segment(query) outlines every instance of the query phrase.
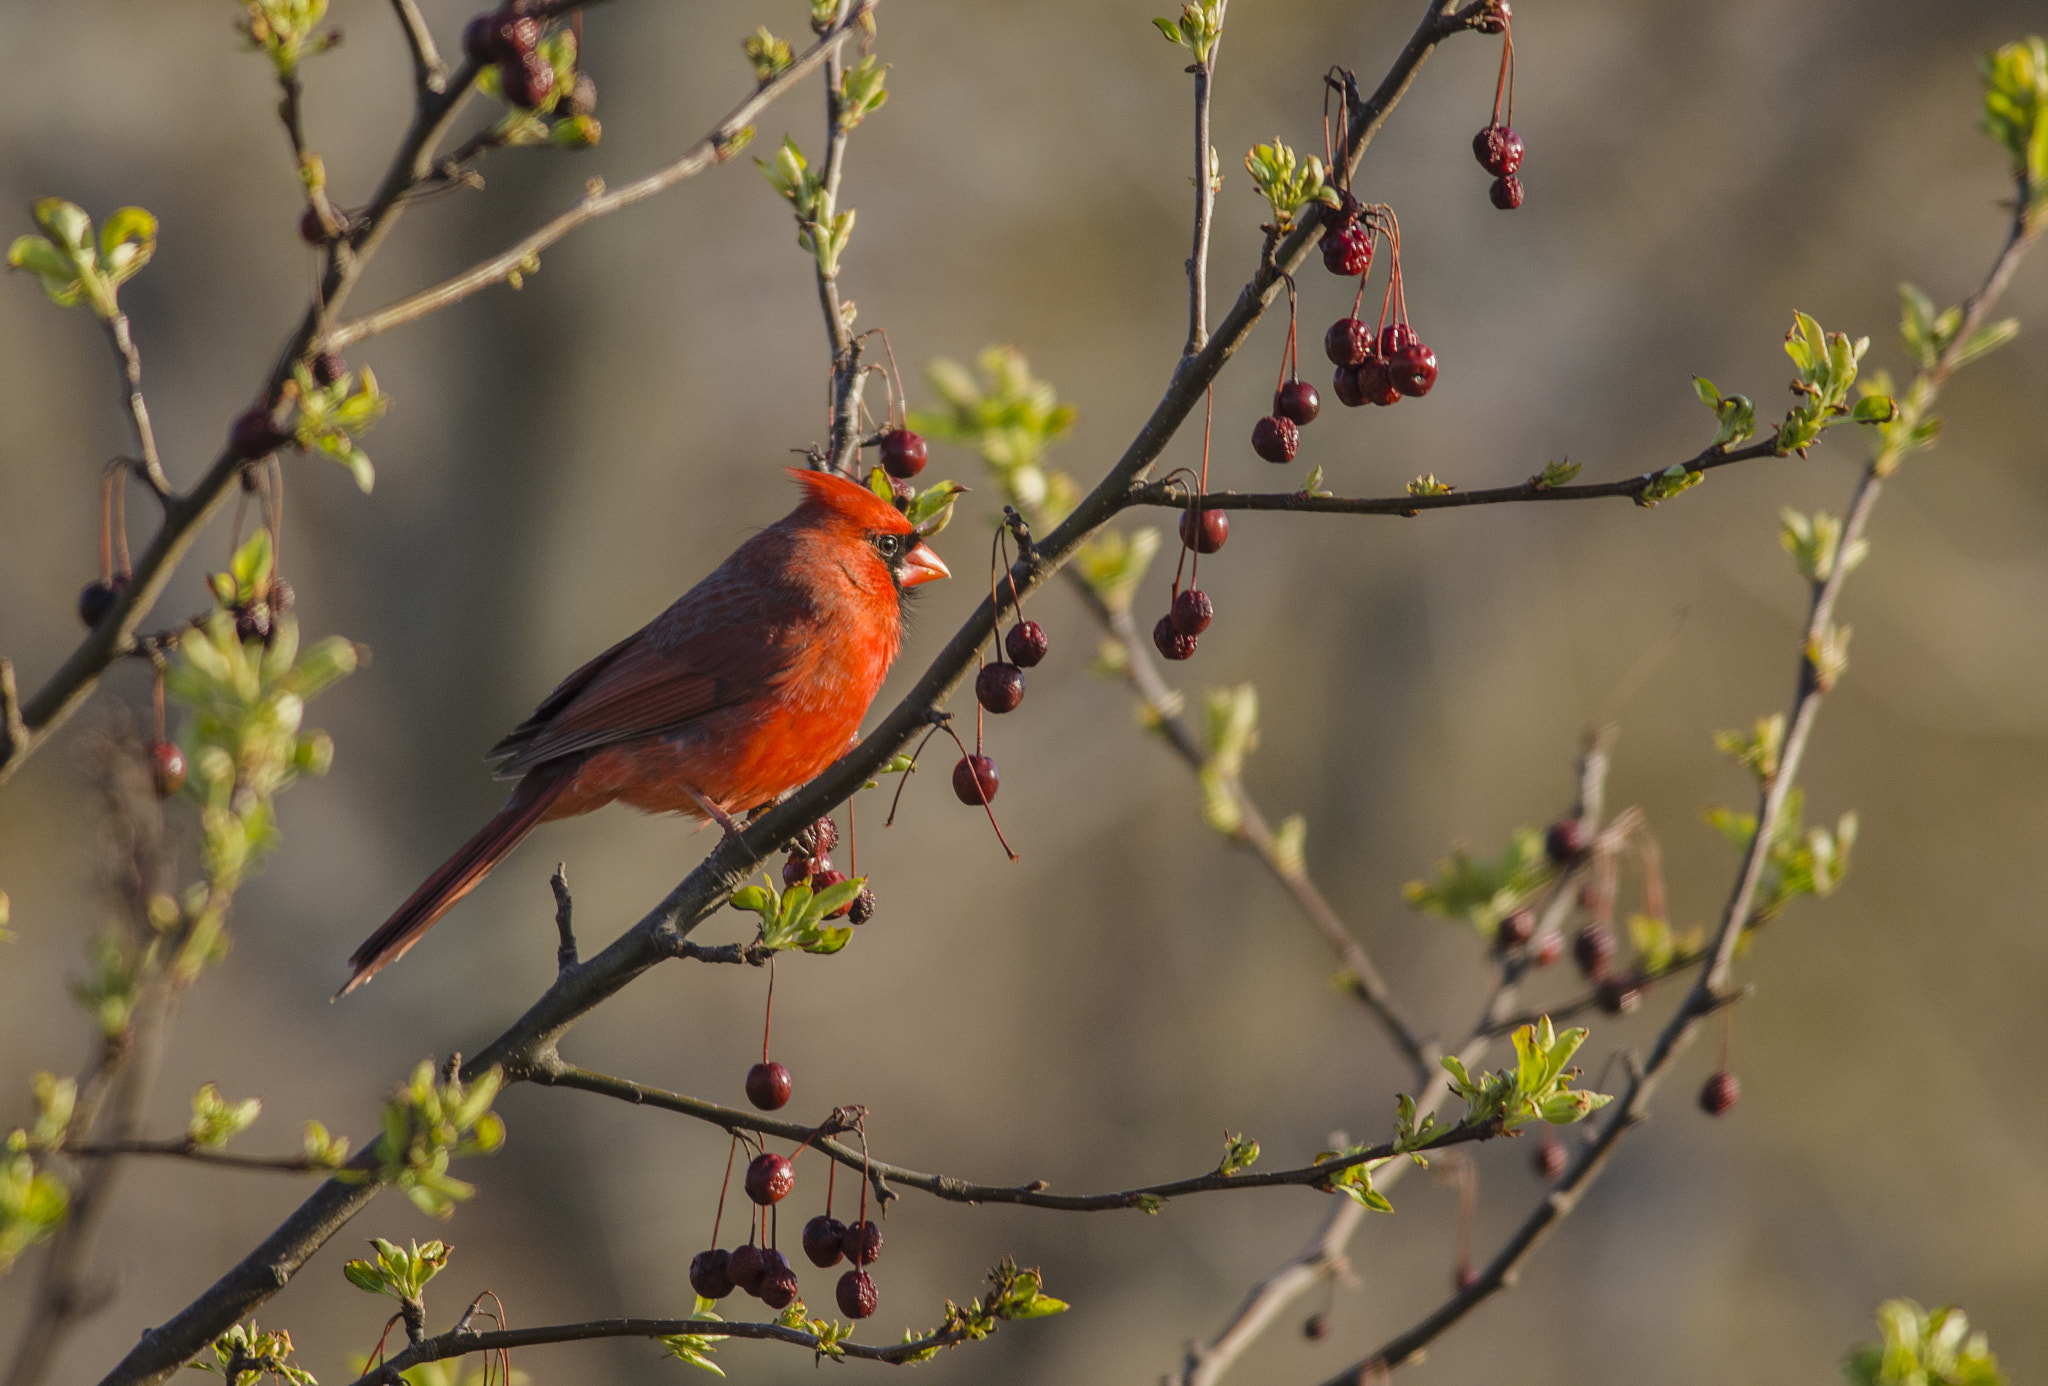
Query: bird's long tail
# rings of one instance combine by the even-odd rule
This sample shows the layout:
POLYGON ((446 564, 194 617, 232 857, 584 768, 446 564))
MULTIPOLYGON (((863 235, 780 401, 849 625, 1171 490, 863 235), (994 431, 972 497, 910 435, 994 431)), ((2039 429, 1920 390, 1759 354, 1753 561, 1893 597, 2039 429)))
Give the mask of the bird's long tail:
POLYGON ((529 774, 515 791, 510 802, 418 887, 390 918, 358 948, 349 960, 353 975, 335 996, 344 996, 372 978, 379 970, 403 956, 449 909, 474 888, 537 825, 568 782, 568 777, 542 771, 529 774))

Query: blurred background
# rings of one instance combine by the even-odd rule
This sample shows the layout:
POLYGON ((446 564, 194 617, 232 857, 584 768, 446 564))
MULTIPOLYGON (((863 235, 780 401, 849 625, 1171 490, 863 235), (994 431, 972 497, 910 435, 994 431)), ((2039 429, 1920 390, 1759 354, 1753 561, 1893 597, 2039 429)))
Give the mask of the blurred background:
MULTIPOLYGON (((267 1103, 242 1148, 293 1150, 306 1117, 364 1139, 389 1088, 423 1055, 479 1048, 546 986, 555 957, 547 872, 567 861, 586 952, 631 923, 709 847, 709 837, 620 810, 545 829, 377 986, 330 1008, 345 955, 502 797, 478 756, 570 668, 646 620, 792 500, 780 468, 822 433, 826 354, 810 272, 783 205, 743 159, 572 236, 529 278, 358 349, 397 404, 368 440, 380 483, 364 498, 337 466, 293 458, 285 553, 306 635, 346 633, 376 657, 314 709, 339 744, 333 773, 283 800, 284 846, 236 904, 234 952, 185 1005, 153 1109, 168 1134, 203 1080, 267 1103)), ((2004 303, 2029 330, 1947 392, 1948 432, 1887 491, 1845 608, 1855 661, 1825 712, 1804 779, 1816 821, 1855 808, 1864 832, 1845 888, 1796 907, 1746 963, 1733 1051, 1745 1098, 1720 1122, 1691 1105, 1715 1046, 1696 1045, 1641 1131, 1522 1282, 1434 1348, 1418 1382, 1511 1369, 1524 1382, 1828 1381, 1884 1296, 1965 1304, 2019 1380, 2048 1374, 2048 1089, 2043 1086, 2048 830, 2048 268, 2036 257, 2004 303)), ((1598 479, 1669 465, 1711 436, 1692 373, 1781 411, 1792 310, 1874 339, 1870 363, 1898 369, 1896 283, 1953 303, 1977 283, 2004 233, 2002 156, 1977 131, 1976 55, 2043 22, 2038 3, 1528 1, 1516 13, 1527 205, 1497 213, 1468 142, 1489 115, 1498 45, 1466 37, 1433 58, 1370 152, 1357 186, 1402 214, 1412 315, 1443 364, 1434 394, 1390 411, 1327 411, 1284 474, 1249 453, 1286 327, 1265 321, 1216 395, 1218 485, 1269 489, 1317 463, 1339 493, 1388 493, 1423 471, 1467 487, 1514 482, 1566 455, 1598 479)), ((803 1117, 861 1101, 883 1157, 976 1180, 1115 1188, 1212 1167, 1224 1129, 1255 1134, 1276 1167, 1386 1128, 1406 1073, 1271 880, 1202 825, 1192 778, 1135 728, 1125 691, 1088 674, 1096 633, 1059 585, 1032 603, 1054 644, 1022 711, 990 727, 1016 866, 937 781, 914 781, 893 831, 864 796, 862 850, 882 911, 843 955, 784 966, 774 1033, 803 1117)), ((1265 716, 1247 782, 1272 816, 1307 815, 1309 868, 1429 1029, 1462 1034, 1488 981, 1471 931, 1408 912, 1398 889, 1461 840, 1481 851, 1565 808, 1581 729, 1618 722, 1610 804, 1643 806, 1663 846, 1679 926, 1711 924, 1735 860, 1700 813, 1749 794, 1708 736, 1786 705, 1804 594, 1776 539, 1780 506, 1843 508, 1863 452, 1846 428, 1806 459, 1746 464, 1651 512, 1621 502, 1397 518, 1244 516, 1204 578, 1221 612, 1181 686, 1257 683, 1265 716)), ((1153 406, 1184 335, 1189 83, 1140 4, 889 1, 879 17, 893 100, 854 135, 842 199, 860 212, 842 289, 891 340, 921 406, 923 362, 1011 342, 1081 413, 1054 462, 1092 484, 1153 406)), ((161 216, 157 260, 125 289, 172 478, 196 476, 296 321, 315 273, 268 68, 231 34, 232 4, 5 0, 0 192, 12 237, 38 194, 161 216)), ((706 1245, 727 1145, 712 1128, 571 1092, 508 1093, 509 1148, 462 1170, 482 1191, 445 1227, 384 1196, 260 1313, 330 1382, 375 1341, 383 1313, 339 1275, 364 1238, 446 1235, 458 1248, 431 1313, 493 1288, 517 1324, 688 1311, 687 1259, 706 1245)), ((894 1203, 871 1340, 931 1322, 1010 1252, 1077 1307, 923 1368, 942 1382, 1154 1381, 1320 1222, 1317 1194, 1283 1190, 1181 1201, 1156 1218, 894 1203)), ((799 0, 616 3, 590 11, 585 45, 606 134, 597 150, 493 155, 486 188, 408 214, 351 306, 367 310, 504 247, 601 173, 616 184, 693 142, 749 85, 738 41, 758 23, 800 37, 799 0)), ((129 446, 102 337, 17 276, 0 284, 0 641, 33 689, 76 643, 102 461, 129 446)), ((64 993, 108 907, 94 884, 94 798, 72 748, 83 729, 147 698, 143 671, 125 668, 0 797, 0 871, 19 941, 0 950, 0 1128, 24 1119, 32 1070, 75 1071, 90 1033, 64 993)), ((1254 141, 1319 145, 1320 72, 1338 62, 1374 83, 1413 25, 1417 3, 1243 2, 1231 9, 1214 108, 1223 168, 1211 298, 1227 306, 1254 262, 1262 213, 1240 159, 1254 141)), ((128 1172, 102 1247, 120 1297, 69 1344, 57 1380, 85 1383, 230 1265, 308 1191, 302 1182, 157 1163, 128 1172)), ((1430 1308, 1449 1288, 1457 1207, 1450 1185, 1414 1177, 1360 1234, 1326 1342, 1303 1340, 1304 1300, 1239 1367, 1241 1381, 1318 1380, 1430 1308)), ((569 1058, 730 1103, 756 1050, 765 975, 675 964, 647 976, 573 1032, 569 1058)), ((346 44, 307 68, 309 128, 343 202, 365 198, 408 116, 407 63, 387 5, 339 0, 346 44)), ((940 547, 962 580, 926 591, 890 700, 973 605, 991 491, 979 490, 940 547)), ((655 1346, 629 1342, 522 1352, 533 1379, 675 1380, 655 1346)), ((1482 1148, 1477 1247, 1484 1255, 1540 1195, 1523 1143, 1482 1148)), ((815 86, 768 111, 756 147, 823 144, 815 86)), ((1303 276, 1304 359, 1326 380, 1316 340, 1350 297, 1314 266, 1303 276)), ((740 1380, 810 1380, 800 1353, 735 1343, 718 1360, 740 1380)), ((1668 996, 1597 1026, 1589 1069, 1662 1024, 1668 996)), ((160 611, 195 611, 228 540, 205 537, 160 611)), ((0 1282, 0 1344, 13 1340, 40 1260, 0 1282)), ((973 457, 938 448, 930 476, 977 480, 973 457)), ((451 49, 469 6, 424 6, 451 49)), ((1146 623, 1167 601, 1164 564, 1139 598, 1146 623)), ((1187 429, 1164 465, 1198 460, 1187 429)))

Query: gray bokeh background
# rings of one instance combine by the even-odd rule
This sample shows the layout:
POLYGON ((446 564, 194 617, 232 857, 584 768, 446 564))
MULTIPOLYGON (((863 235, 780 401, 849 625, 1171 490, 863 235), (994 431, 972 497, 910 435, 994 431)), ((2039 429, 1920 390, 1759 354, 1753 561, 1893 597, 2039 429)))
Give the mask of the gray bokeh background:
MULTIPOLYGON (((641 623, 790 501, 779 467, 822 430, 823 333, 785 211, 743 159, 574 236, 517 295, 502 288, 357 351, 398 401, 369 441, 381 479, 367 499, 333 466, 292 461, 287 556, 307 633, 345 632, 376 658, 315 708, 340 747, 333 774, 283 801, 286 844, 237 905, 235 952, 186 1005, 154 1110, 169 1133, 199 1081, 267 1100, 248 1149, 291 1149, 307 1116, 364 1137, 389 1086, 423 1054, 478 1047, 545 985, 554 953, 545 875, 568 861, 587 949, 626 925, 688 869, 710 839, 620 810, 545 830, 369 992, 328 1007, 345 954, 499 799, 477 755, 573 665, 641 623)), ((1864 834, 1845 889, 1797 909, 1743 968, 1758 990, 1734 1031, 1744 1102, 1720 1123, 1689 1106, 1710 1046, 1689 1055, 1658 1112, 1521 1284, 1436 1348, 1417 1381, 1607 1382, 1826 1381, 1883 1296, 1966 1304, 2020 1380, 2048 1373, 2048 1091, 2041 1085, 2048 887, 2048 470, 2048 266, 2032 263, 2008 299, 2030 331, 1948 392, 1949 432, 1888 491, 1845 607, 1855 663, 1825 712, 1806 778, 1816 816, 1859 810, 1864 834)), ((1528 2, 1517 13, 1528 204, 1497 214, 1467 144, 1489 110, 1497 46, 1466 38, 1434 57, 1370 154, 1359 187, 1402 212, 1413 315, 1444 365, 1435 394, 1393 410, 1326 414, 1302 450, 1340 492, 1386 493, 1424 470, 1469 487, 1514 481, 1566 454, 1600 478, 1669 464, 1708 436, 1690 373, 1783 406, 1780 337, 1794 307, 1876 339, 1871 361, 1897 368, 1894 284, 1909 277, 1946 303, 1973 286, 2002 234, 2000 157, 1975 131, 1975 54, 2042 22, 2038 4, 1528 2)), ((1134 728, 1125 693, 1090 677, 1087 617, 1058 589, 1035 604, 1055 643, 1022 712, 991 727, 1015 867, 937 782, 914 783, 894 831, 864 806, 863 857, 883 912, 843 956, 784 967, 775 1033, 805 1116, 859 1100, 887 1158, 977 1179, 1112 1188, 1206 1168, 1226 1127, 1295 1164, 1336 1129, 1381 1132, 1404 1073, 1271 881, 1202 826, 1186 772, 1134 728)), ((1803 595, 1775 539, 1779 506, 1842 508, 1861 451, 1844 435, 1808 459, 1748 464, 1653 512, 1618 503, 1399 519, 1245 517, 1204 577, 1222 613, 1183 684, 1258 683, 1265 729, 1248 781, 1272 814, 1306 813, 1311 869, 1418 1013, 1448 1032, 1467 1023, 1486 982, 1478 943, 1401 905, 1398 888, 1461 838, 1483 849, 1564 806, 1580 728, 1619 721, 1612 802, 1643 805, 1663 844, 1678 923, 1710 922, 1733 862, 1699 814, 1747 792, 1707 736, 1784 705, 1803 595)), ((843 286, 912 371, 1010 341, 1081 410, 1058 462, 1092 481, 1152 407, 1183 334, 1188 81, 1138 5, 889 2, 880 21, 893 98, 854 138, 844 195, 860 214, 843 286)), ((126 291, 171 472, 192 478, 259 381, 314 276, 265 64, 235 50, 227 4, 1 3, 0 201, 11 237, 41 193, 161 216, 159 257, 126 291)), ((510 1148, 465 1170, 483 1192, 444 1229, 386 1195, 262 1312, 328 1382, 375 1339, 382 1315, 338 1273, 363 1237, 447 1235, 459 1248, 432 1311, 495 1288, 518 1323, 687 1310, 686 1261, 706 1241, 725 1143, 709 1128, 574 1093, 509 1094, 510 1148)), ((1154 1381, 1325 1213, 1314 1193, 1277 1191, 1180 1202, 1157 1218, 895 1204, 873 1337, 931 1321, 1005 1252, 1039 1265, 1076 1310, 921 1369, 939 1382, 1154 1381)), ((590 13, 585 61, 602 88, 600 149, 496 156, 487 187, 411 213, 355 301, 370 308, 504 246, 601 172, 616 183, 693 141, 746 87, 740 35, 802 27, 799 3, 620 3, 590 13)), ((77 640, 73 595, 90 574, 97 467, 128 444, 102 339, 15 277, 0 283, 0 642, 33 688, 77 640)), ((0 874, 20 941, 0 950, 0 1126, 23 1117, 30 1071, 77 1067, 88 1033, 62 993, 98 920, 88 786, 62 743, 0 793, 0 874)), ((1227 305, 1256 253, 1258 206, 1238 160, 1256 139, 1315 143, 1324 66, 1384 70, 1417 5, 1240 1, 1222 55, 1215 118, 1224 167, 1213 294, 1227 305)), ((59 1380, 86 1382, 228 1266, 305 1193, 298 1183, 155 1164, 126 1179, 102 1255, 122 1294, 65 1352, 59 1380)), ((757 1038, 763 977, 677 964, 641 980, 567 1042, 577 1061, 733 1102, 757 1038)), ((1456 1213, 1449 1186, 1415 1178, 1361 1235, 1324 1344, 1278 1328, 1236 1379, 1317 1380, 1425 1310, 1447 1289, 1456 1213)), ((344 200, 365 195, 406 117, 406 63, 387 6, 341 0, 346 45, 309 66, 309 127, 344 200)), ((1269 320, 1216 394, 1221 485, 1289 485, 1244 447, 1284 334, 1269 320)), ((984 489, 941 546, 964 580, 927 590, 892 698, 975 601, 984 489)), ((522 1353, 534 1379, 676 1380, 647 1343, 522 1353)), ((1522 1145, 1483 1149, 1478 1246, 1493 1246, 1539 1194, 1522 1145)), ((811 1380, 799 1353, 734 1344, 720 1358, 737 1380, 811 1380)), ((820 140, 814 88, 766 115, 759 143, 820 140)), ((1308 341, 1340 310, 1340 288, 1315 268, 1303 280, 1308 341)), ((145 697, 140 671, 120 670, 73 729, 145 697)), ((12 1340, 38 1259, 0 1283, 0 1344, 12 1340)), ((1646 1042, 1665 1005, 1596 1028, 1596 1049, 1646 1042)), ((933 471, 973 480, 973 459, 942 449, 933 471)), ((196 561, 164 610, 201 602, 196 561)), ((467 9, 426 7, 450 45, 467 9)))

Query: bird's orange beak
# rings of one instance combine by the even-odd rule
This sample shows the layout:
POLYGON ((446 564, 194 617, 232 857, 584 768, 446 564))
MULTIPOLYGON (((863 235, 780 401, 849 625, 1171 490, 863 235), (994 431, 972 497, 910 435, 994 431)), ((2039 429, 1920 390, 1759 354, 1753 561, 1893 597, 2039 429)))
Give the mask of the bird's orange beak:
POLYGON ((950 571, 932 549, 920 540, 904 557, 901 566, 901 585, 906 589, 931 581, 950 577, 950 571))

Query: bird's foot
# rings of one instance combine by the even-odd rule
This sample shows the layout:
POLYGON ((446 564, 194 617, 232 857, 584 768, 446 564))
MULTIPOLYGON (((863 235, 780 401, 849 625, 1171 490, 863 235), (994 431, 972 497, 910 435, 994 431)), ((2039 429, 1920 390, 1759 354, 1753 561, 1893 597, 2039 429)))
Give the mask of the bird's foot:
POLYGON ((684 786, 687 793, 705 813, 709 819, 720 826, 724 837, 728 839, 741 835, 742 827, 731 815, 693 788, 684 786))

